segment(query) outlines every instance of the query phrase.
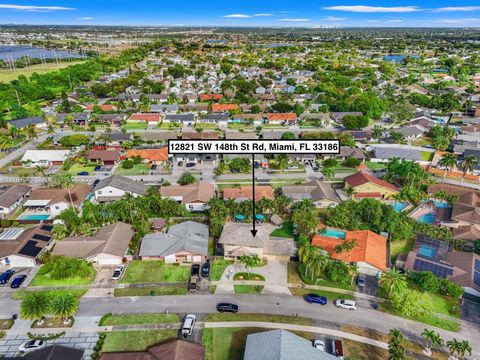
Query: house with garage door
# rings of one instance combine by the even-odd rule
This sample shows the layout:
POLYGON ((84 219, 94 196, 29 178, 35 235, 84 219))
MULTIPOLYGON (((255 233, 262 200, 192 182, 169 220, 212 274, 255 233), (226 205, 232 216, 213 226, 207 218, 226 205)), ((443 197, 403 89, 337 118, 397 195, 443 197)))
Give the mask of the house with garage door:
POLYGON ((127 193, 135 197, 148 194, 147 193, 148 188, 143 183, 121 176, 110 176, 110 177, 103 179, 95 186, 94 191, 94 197, 97 202, 104 202, 115 201, 120 199, 127 193))
POLYGON ((190 185, 178 186, 162 186, 160 190, 161 196, 167 198, 177 201, 185 205, 186 208, 190 211, 205 211, 208 207, 207 202, 215 197, 215 185, 209 183, 204 181, 200 181, 190 185))
POLYGON ((55 166, 61 166, 68 157, 70 152, 69 150, 27 150, 24 154, 20 161, 24 166, 29 167, 44 166, 42 167, 55 166))
POLYGON ((30 186, 18 184, 14 185, 0 188, 0 214, 7 215, 11 213, 23 202, 25 198, 29 196, 32 190, 30 186))
POLYGON ((224 249, 224 258, 237 259, 245 255, 257 255, 262 259, 268 260, 289 261, 294 252, 294 240, 291 238, 284 238, 272 237, 271 234, 277 227, 269 223, 265 223, 256 225, 257 233, 255 237, 251 234, 252 224, 247 223, 227 222, 224 227, 218 243, 222 245, 224 249))
POLYGON ((200 263, 204 261, 208 255, 208 250, 209 232, 208 225, 192 221, 187 221, 171 226, 166 233, 157 233, 147 234, 142 240, 139 252, 139 256, 144 260, 163 260, 167 263, 200 263))
POLYGON ((121 222, 107 225, 98 231, 96 235, 92 236, 86 236, 68 237, 56 243, 51 254, 58 255, 63 255, 83 259, 101 265, 117 265, 122 264, 123 259, 126 255, 128 250, 129 244, 134 234, 132 227, 128 224, 121 222))
POLYGON ((120 150, 118 149, 111 149, 107 150, 89 150, 86 155, 87 159, 90 161, 106 166, 111 165, 115 165, 119 162, 120 158, 120 150))

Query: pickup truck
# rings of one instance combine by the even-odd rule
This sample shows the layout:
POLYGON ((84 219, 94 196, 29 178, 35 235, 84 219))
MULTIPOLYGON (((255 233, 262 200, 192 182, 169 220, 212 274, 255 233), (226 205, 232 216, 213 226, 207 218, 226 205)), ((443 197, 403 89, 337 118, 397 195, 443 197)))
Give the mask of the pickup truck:
POLYGON ((199 277, 198 275, 192 275, 189 280, 189 282, 188 286, 189 292, 193 293, 197 292, 198 289, 199 277))

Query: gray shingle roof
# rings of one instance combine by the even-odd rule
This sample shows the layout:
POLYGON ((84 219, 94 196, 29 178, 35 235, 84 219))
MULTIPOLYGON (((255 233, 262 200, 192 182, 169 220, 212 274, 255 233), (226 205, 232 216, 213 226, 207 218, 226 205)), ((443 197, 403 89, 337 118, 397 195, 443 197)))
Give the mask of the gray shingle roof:
POLYGON ((30 125, 34 125, 43 123, 47 122, 41 117, 37 116, 38 117, 25 118, 8 121, 9 124, 17 128, 21 128, 26 127, 30 125))
POLYGON ((144 195, 147 193, 147 187, 140 183, 125 177, 121 176, 112 176, 101 180, 97 185, 94 190, 96 191, 106 187, 110 186, 126 191, 137 194, 144 195))

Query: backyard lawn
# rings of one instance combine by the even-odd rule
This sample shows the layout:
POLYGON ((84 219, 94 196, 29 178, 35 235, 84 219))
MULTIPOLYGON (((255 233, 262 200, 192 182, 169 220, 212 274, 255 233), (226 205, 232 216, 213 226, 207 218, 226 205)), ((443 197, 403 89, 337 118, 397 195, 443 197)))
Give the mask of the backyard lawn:
POLYGON ((409 252, 413 247, 415 240, 414 236, 410 239, 406 239, 393 241, 390 244, 390 255, 392 263, 393 264, 394 264, 396 259, 400 254, 405 253, 405 254, 409 252))
POLYGON ((141 163, 133 165, 133 168, 129 169, 125 169, 121 167, 121 165, 117 167, 115 171, 115 175, 129 176, 136 175, 146 175, 150 173, 150 166, 147 164, 141 163))
POLYGON ((220 280, 221 277, 225 270, 229 265, 233 264, 233 260, 218 259, 211 263, 210 281, 216 281, 220 280))
POLYGON ((114 297, 131 296, 151 296, 174 295, 183 295, 187 294, 188 290, 186 285, 184 286, 164 286, 142 287, 134 287, 118 288, 114 289, 114 297))
POLYGON ((369 169, 374 170, 381 170, 386 168, 386 166, 385 164, 380 162, 376 162, 366 161, 365 164, 369 169))
POLYGON ((170 339, 175 339, 177 334, 177 330, 140 330, 138 331, 122 331, 108 332, 105 339, 105 342, 102 349, 103 352, 144 351, 149 347, 158 343, 166 341, 170 339))
POLYGON ((294 230, 293 223, 291 222, 284 222, 281 228, 274 230, 271 234, 272 237, 290 238, 294 238, 294 233, 293 235, 294 230))
POLYGON ((156 324, 175 323, 179 323, 180 319, 179 315, 175 314, 111 314, 107 314, 100 320, 99 326, 107 326, 130 325, 156 324))
POLYGON ((128 265, 127 270, 121 282, 124 283, 149 283, 172 282, 187 282, 190 274, 190 267, 170 264, 166 264, 162 261, 140 261, 133 261, 128 265))

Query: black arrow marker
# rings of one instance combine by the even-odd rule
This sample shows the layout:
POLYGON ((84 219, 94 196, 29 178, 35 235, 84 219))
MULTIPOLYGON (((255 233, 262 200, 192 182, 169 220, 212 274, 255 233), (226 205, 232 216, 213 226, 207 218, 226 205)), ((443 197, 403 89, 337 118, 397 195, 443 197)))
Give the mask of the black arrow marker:
POLYGON ((251 232, 254 238, 256 235, 257 231, 255 228, 256 223, 255 204, 255 177, 254 154, 252 154, 252 199, 253 223, 253 228, 251 231, 251 232))

